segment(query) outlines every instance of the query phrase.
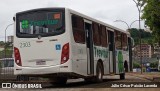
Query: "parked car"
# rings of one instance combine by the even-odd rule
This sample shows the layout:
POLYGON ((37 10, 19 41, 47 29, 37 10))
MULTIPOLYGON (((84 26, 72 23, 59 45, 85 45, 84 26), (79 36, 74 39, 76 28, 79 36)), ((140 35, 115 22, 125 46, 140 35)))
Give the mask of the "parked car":
POLYGON ((0 65, 1 63, 0 70, 0 80, 16 80, 16 75, 14 75, 14 58, 2 58, 4 59, 0 59, 0 65))

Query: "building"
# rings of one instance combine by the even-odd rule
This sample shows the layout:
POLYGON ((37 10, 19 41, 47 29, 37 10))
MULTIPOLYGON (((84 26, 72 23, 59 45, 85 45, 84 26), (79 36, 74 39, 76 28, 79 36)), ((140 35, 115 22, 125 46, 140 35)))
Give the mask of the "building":
POLYGON ((13 43, 13 38, 15 37, 11 36, 7 36, 8 40, 8 42, 13 43))
POLYGON ((154 57, 157 57, 155 58, 160 59, 160 48, 158 43, 155 43, 154 46, 154 57))
MULTIPOLYGON (((142 58, 151 58, 154 52, 154 50, 152 49, 154 49, 151 45, 147 44, 141 44, 141 48, 142 58)), ((138 46, 135 46, 134 50, 135 56, 136 58, 140 58, 141 57, 140 50, 140 45, 136 45, 138 46)))
POLYGON ((155 43, 154 46, 154 54, 158 54, 159 52, 159 47, 158 43, 155 43))

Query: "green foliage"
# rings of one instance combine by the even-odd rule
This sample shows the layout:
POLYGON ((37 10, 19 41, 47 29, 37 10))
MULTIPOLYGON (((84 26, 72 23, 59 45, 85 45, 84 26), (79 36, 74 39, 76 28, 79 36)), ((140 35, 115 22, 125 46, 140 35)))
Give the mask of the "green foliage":
POLYGON ((158 66, 158 62, 159 61, 150 63, 150 67, 153 68, 157 68, 158 66))
POLYGON ((6 44, 2 41, 0 41, 0 46, 4 46, 6 44))
POLYGON ((141 33, 141 39, 142 43, 145 43, 153 45, 153 41, 152 38, 153 40, 152 35, 150 32, 145 32, 147 31, 141 30, 139 31, 138 29, 134 28, 130 29, 129 30, 129 31, 131 35, 132 38, 134 39, 135 45, 139 44, 140 39, 139 41, 140 35, 140 31, 141 33))
MULTIPOLYGON (((7 48, 6 51, 6 57, 12 57, 13 50, 12 50, 9 48, 7 48)), ((0 58, 4 58, 5 56, 4 52, 5 54, 5 50, 2 51, 0 51, 0 58)))
POLYGON ((143 12, 142 18, 146 20, 145 23, 146 25, 150 27, 150 28, 153 32, 154 37, 154 41, 158 42, 160 46, 160 0, 146 0, 147 5, 144 7, 143 12))
POLYGON ((2 41, 0 41, 0 46, 4 47, 5 49, 6 47, 6 57, 4 53, 5 53, 5 50, 0 51, 0 58, 8 57, 12 57, 13 49, 13 44, 8 42, 6 44, 2 41))
POLYGON ((132 1, 136 2, 137 5, 142 7, 143 6, 144 6, 147 0, 134 0, 132 1))
POLYGON ((137 62, 133 62, 133 68, 140 68, 141 66, 139 65, 141 64, 137 62))

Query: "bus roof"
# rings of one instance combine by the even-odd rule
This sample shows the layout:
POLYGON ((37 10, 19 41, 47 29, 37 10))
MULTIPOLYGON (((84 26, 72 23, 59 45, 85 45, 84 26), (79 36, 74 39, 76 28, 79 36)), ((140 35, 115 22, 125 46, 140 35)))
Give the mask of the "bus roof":
POLYGON ((125 33, 130 36, 130 33, 128 32, 113 26, 98 20, 93 18, 80 13, 68 8, 65 9, 67 10, 73 14, 80 16, 87 19, 88 20, 93 21, 106 26, 108 29, 108 30, 113 31, 115 30, 120 31, 124 33, 125 33))

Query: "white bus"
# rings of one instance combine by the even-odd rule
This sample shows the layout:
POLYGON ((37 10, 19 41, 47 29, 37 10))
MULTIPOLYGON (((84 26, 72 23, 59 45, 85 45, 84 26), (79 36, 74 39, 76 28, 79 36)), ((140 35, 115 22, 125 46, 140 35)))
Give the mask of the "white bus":
POLYGON ((54 83, 66 83, 67 79, 74 78, 83 78, 87 81, 92 81, 101 82, 104 75, 120 75, 120 79, 125 79, 124 65, 124 61, 127 60, 128 70, 130 65, 129 60, 131 57, 131 41, 130 34, 127 32, 107 24, 87 16, 67 8, 44 8, 40 9, 37 9, 16 13, 16 16, 14 18, 15 22, 14 41, 14 54, 15 58, 14 73, 20 77, 18 78, 35 77, 33 76, 40 77, 47 77, 56 82, 54 83))

